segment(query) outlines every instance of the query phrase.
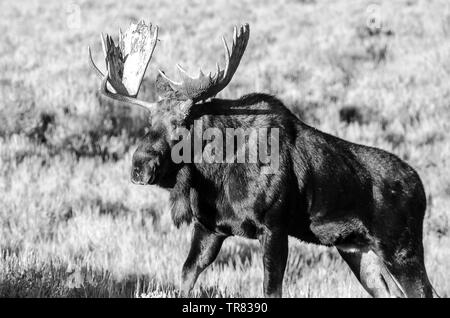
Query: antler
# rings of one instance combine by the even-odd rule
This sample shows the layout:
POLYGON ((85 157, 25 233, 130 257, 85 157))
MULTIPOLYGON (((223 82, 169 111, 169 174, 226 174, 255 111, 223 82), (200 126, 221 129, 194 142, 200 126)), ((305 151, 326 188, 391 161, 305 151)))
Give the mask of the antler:
POLYGON ((233 45, 232 43, 231 54, 224 37, 222 37, 225 53, 226 65, 224 70, 221 69, 218 63, 216 63, 217 71, 212 77, 210 72, 208 76, 205 76, 201 69, 197 77, 190 77, 182 67, 178 64, 176 65, 181 79, 180 83, 169 79, 160 69, 159 72, 165 78, 173 89, 181 93, 194 102, 207 99, 214 96, 226 87, 231 80, 238 67, 247 45, 249 38, 249 25, 245 24, 238 29, 234 27, 233 45))
POLYGON ((101 94, 111 99, 119 101, 125 104, 130 104, 140 106, 151 111, 156 107, 156 103, 150 103, 136 99, 138 93, 146 70, 156 46, 158 35, 158 27, 155 26, 152 38, 152 24, 146 25, 144 21, 141 21, 137 24, 131 24, 129 28, 124 34, 119 30, 119 45, 116 46, 111 36, 106 35, 106 40, 102 33, 101 37, 107 70, 105 76, 99 69, 93 61, 90 47, 88 47, 89 60, 92 67, 98 76, 103 79, 100 88, 101 94), (109 91, 108 86, 109 83, 115 92, 109 91))

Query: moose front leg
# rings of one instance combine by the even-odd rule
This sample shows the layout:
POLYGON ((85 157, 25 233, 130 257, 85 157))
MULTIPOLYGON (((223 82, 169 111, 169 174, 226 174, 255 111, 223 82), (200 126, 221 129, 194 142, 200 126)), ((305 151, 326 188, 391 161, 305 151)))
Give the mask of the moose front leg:
POLYGON ((207 268, 216 258, 219 252, 223 242, 226 237, 207 230, 204 226, 197 222, 195 222, 192 237, 190 250, 187 259, 183 265, 182 274, 181 290, 184 295, 188 295, 192 290, 197 279, 201 272, 207 268))
POLYGON ((288 255, 288 235, 282 231, 273 231, 269 230, 262 235, 259 239, 263 249, 264 281, 263 283, 264 295, 266 297, 282 297, 282 283, 288 255))

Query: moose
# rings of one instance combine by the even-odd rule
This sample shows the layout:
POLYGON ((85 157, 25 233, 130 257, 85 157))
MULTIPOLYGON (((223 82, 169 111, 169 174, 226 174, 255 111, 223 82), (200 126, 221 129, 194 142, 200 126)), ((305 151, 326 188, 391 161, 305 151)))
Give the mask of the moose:
MULTIPOLYGON (((131 181, 137 184, 159 186, 170 190, 171 215, 176 226, 193 223, 191 247, 182 269, 182 293, 189 295, 198 277, 216 258, 226 237, 235 235, 258 240, 262 246, 264 271, 263 288, 265 297, 281 297, 283 279, 288 253, 288 237, 292 236, 302 241, 336 248, 366 291, 373 297, 432 297, 435 292, 429 281, 424 263, 424 250, 422 240, 423 221, 426 208, 426 197, 420 177, 414 169, 395 155, 377 148, 352 143, 313 128, 299 119, 276 97, 261 93, 252 93, 235 100, 215 98, 230 82, 239 65, 248 43, 250 30, 248 24, 234 28, 233 44, 230 50, 224 37, 225 69, 218 65, 215 74, 206 75, 200 70, 198 77, 192 77, 178 64, 180 82, 173 81, 160 69, 154 85, 160 100, 152 102, 141 101, 137 97, 142 79, 157 42, 159 28, 142 22, 132 24, 125 34, 120 33, 118 47, 109 35, 102 39, 107 71, 103 74, 94 63, 89 49, 90 64, 102 81, 99 89, 102 95, 123 105, 140 106, 148 111, 150 127, 148 132, 141 140, 132 158, 131 181), (204 128, 216 128, 226 133, 226 128, 279 128, 279 168, 271 173, 264 172, 265 163, 209 162, 202 161, 176 162, 172 159, 172 151, 179 141, 178 129, 185 128, 193 135, 193 122, 200 119, 204 128)), ((212 141, 203 141, 202 150, 212 141)))

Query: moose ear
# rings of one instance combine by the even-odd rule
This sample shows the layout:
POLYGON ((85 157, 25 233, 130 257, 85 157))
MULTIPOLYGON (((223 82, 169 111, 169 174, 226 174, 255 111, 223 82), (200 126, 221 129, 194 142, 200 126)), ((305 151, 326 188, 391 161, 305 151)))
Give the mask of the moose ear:
POLYGON ((167 97, 175 93, 175 92, 170 85, 166 79, 159 73, 158 73, 155 84, 156 92, 160 99, 161 98, 167 97))

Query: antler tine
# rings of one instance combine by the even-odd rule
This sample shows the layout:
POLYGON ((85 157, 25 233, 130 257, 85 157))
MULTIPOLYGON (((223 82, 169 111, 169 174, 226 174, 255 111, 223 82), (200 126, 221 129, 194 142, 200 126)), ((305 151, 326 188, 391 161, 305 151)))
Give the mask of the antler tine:
MULTIPOLYGON (((224 44, 225 56, 225 73, 228 68, 230 60, 230 53, 229 48, 227 44, 226 40, 224 36, 222 36, 223 46, 224 44)), ((236 28, 235 26, 234 31, 236 28)), ((219 74, 219 73, 220 72, 216 73, 219 74)))
POLYGON ((233 42, 231 52, 226 54, 230 57, 227 60, 227 65, 224 72, 224 81, 228 83, 231 79, 237 69, 248 42, 249 36, 249 24, 244 24, 246 25, 240 26, 239 31, 235 26, 233 37, 233 42))
POLYGON ((160 68, 158 71, 161 76, 174 88, 175 88, 182 85, 182 83, 176 82, 172 80, 168 77, 167 76, 160 68))
POLYGON ((95 72, 98 77, 102 79, 105 77, 103 74, 96 65, 93 60, 90 47, 89 45, 88 48, 89 61, 92 68, 95 72))
POLYGON ((102 48, 105 58, 107 55, 106 42, 104 36, 103 32, 102 34, 101 32, 100 35, 102 47, 102 48))
POLYGON ((181 80, 182 82, 190 80, 193 80, 194 78, 188 75, 185 69, 179 64, 176 65, 176 66, 178 70, 179 76, 180 74, 181 80))

